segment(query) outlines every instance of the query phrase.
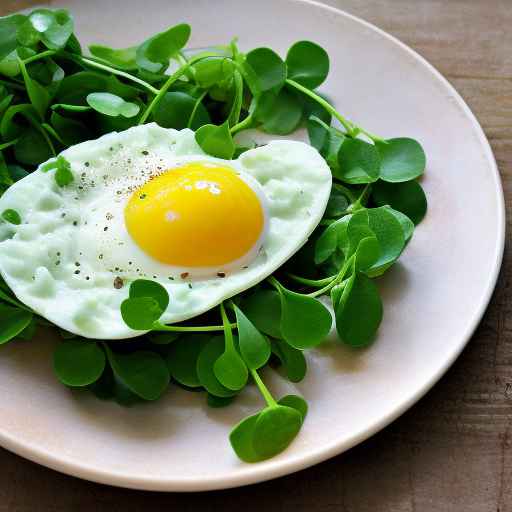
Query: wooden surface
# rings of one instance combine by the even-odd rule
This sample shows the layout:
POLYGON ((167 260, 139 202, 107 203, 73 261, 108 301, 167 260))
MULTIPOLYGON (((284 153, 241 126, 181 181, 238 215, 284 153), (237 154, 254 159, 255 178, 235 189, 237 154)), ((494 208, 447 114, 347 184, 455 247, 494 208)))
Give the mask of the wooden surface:
MULTIPOLYGON (((512 512, 512 257, 507 246, 499 283, 489 308, 473 339, 456 363, 428 395, 392 425, 363 444, 336 458, 294 475, 243 489, 191 495, 144 493, 101 486, 62 475, 24 460, 6 451, 0 450, 0 511, 101 511, 173 510, 184 512, 222 510, 324 512, 512 512)), ((479 119, 493 147, 503 179, 507 203, 512 196, 512 0, 328 0, 332 4, 364 18, 393 34, 427 58, 455 85, 479 119)), ((29 5, 29 1, 0 0, 0 14, 29 5)), ((507 211, 508 228, 511 219, 507 211)))

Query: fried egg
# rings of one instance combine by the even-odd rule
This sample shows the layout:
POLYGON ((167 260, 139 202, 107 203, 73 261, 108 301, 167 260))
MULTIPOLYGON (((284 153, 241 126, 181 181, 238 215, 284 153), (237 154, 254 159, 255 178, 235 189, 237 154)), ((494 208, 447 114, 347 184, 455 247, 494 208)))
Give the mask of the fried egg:
POLYGON ((201 314, 228 298, 255 285, 277 269, 305 243, 324 213, 331 187, 331 173, 326 163, 314 148, 302 142, 279 140, 245 152, 237 160, 223 160, 206 155, 196 142, 192 130, 163 129, 155 124, 146 124, 70 147, 60 154, 69 162, 74 180, 62 188, 55 181, 55 170, 43 171, 44 165, 9 188, 0 199, 0 211, 15 209, 23 220, 18 226, 4 221, 0 226, 0 273, 19 300, 59 327, 81 336, 99 339, 122 339, 140 335, 125 324, 120 313, 120 304, 128 295, 130 282, 139 278, 155 280, 167 289, 171 302, 160 320, 166 323, 179 322, 201 314))

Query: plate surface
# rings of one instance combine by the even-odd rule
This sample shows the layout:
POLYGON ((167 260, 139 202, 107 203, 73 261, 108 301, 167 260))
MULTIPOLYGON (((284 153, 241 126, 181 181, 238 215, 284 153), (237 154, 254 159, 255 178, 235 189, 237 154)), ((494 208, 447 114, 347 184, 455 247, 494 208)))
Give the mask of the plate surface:
POLYGON ((449 367, 466 344, 487 306, 500 268, 504 241, 504 202, 499 176, 488 142, 473 115, 452 87, 423 59, 395 39, 367 23, 332 8, 302 0, 261 0, 257 2, 154 0, 149 4, 134 0, 53 1, 53 5, 69 7, 75 15, 80 40, 125 47, 182 20, 192 24, 193 33, 190 46, 202 47, 226 42, 238 35, 242 49, 268 45, 284 55, 290 44, 299 39, 312 39, 326 48, 333 63, 328 81, 322 88, 348 118, 385 137, 406 135, 419 139, 425 147, 429 162, 423 182, 429 201, 429 212, 399 263, 378 282, 384 297, 385 317, 376 343, 365 351, 352 351, 332 341, 308 356, 309 372, 304 382, 294 386, 269 373, 265 376, 276 395, 292 391, 305 395, 311 409, 301 434, 287 451, 272 460, 253 465, 238 462, 228 444, 230 427, 262 404, 253 389, 233 405, 220 411, 206 408, 203 395, 172 389, 161 402, 125 409, 81 393, 72 393, 56 382, 51 369, 52 340, 40 340, 30 343, 13 343, 0 349, 0 445, 25 457, 58 470, 95 481, 127 487, 173 491, 205 490, 243 485, 277 477, 315 464, 354 446, 388 424, 421 397, 449 367))

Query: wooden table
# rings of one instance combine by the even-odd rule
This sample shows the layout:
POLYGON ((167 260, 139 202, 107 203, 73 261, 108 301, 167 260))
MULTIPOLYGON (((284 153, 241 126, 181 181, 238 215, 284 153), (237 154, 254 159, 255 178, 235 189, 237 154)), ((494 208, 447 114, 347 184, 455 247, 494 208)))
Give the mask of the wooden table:
MULTIPOLYGON (((461 357, 429 394, 392 425, 363 444, 329 461, 294 475, 242 489, 194 495, 160 494, 123 490, 90 483, 60 474, 22 459, 6 451, 0 451, 0 511, 99 511, 175 510, 185 512, 222 510, 320 512, 510 512, 512 508, 512 257, 507 247, 499 283, 490 306, 479 328, 461 357)), ((364 18, 396 36, 423 55, 451 81, 466 100, 480 121, 493 147, 502 176, 507 200, 512 198, 512 0, 328 0, 332 4, 364 18)), ((0 0, 0 14, 30 5, 30 1, 0 0)), ((508 227, 511 220, 507 211, 508 227)))

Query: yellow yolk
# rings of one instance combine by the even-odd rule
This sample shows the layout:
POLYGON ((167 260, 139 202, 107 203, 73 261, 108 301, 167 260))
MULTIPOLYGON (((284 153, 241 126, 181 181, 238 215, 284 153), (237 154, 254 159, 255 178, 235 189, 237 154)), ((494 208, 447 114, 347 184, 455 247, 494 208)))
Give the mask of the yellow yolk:
POLYGON ((128 231, 132 238, 143 251, 157 260, 170 265, 185 267, 221 267, 241 258, 251 250, 261 236, 264 226, 264 211, 259 198, 250 186, 238 176, 232 168, 194 162, 165 172, 149 181, 133 193, 125 208, 125 220, 128 231))

